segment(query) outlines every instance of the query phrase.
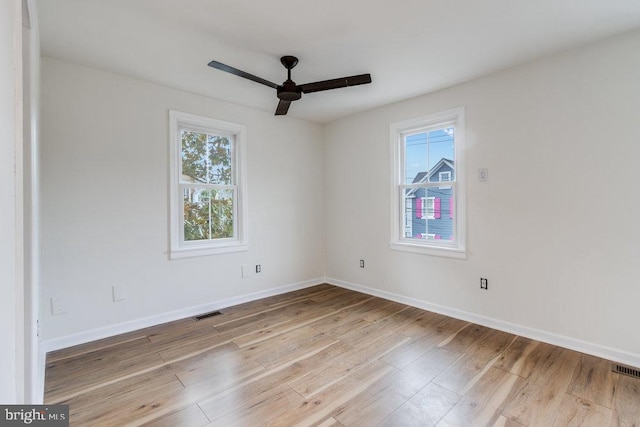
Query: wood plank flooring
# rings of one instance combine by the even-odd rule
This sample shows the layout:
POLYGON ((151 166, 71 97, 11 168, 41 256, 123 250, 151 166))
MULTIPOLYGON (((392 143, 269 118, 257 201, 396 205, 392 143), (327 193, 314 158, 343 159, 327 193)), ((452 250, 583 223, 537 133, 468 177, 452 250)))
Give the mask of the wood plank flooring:
POLYGON ((611 362, 602 359, 378 298, 328 285, 322 285, 221 310, 222 314, 199 321, 189 318, 47 354, 45 403, 69 404, 71 426, 263 426, 435 426, 589 426, 604 427, 640 425, 640 380, 611 372, 611 362))

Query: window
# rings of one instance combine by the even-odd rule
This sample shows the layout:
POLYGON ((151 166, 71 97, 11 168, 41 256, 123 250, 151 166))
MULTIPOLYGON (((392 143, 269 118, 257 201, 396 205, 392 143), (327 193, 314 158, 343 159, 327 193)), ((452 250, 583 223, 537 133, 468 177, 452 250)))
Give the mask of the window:
POLYGON ((246 221, 247 206, 244 173, 245 173, 244 156, 246 144, 246 131, 243 125, 227 122, 170 110, 170 139, 171 151, 170 232, 170 258, 179 258, 247 250, 246 221))
POLYGON ((422 219, 435 219, 435 197, 429 197, 425 198, 421 198, 423 199, 423 207, 421 215, 422 219))
POLYGON ((392 212, 391 249, 461 258, 465 258, 464 207, 464 108, 457 108, 436 114, 392 124, 390 129, 392 150, 392 212))
MULTIPOLYGON (((444 182, 451 181, 451 171, 441 171, 443 172, 438 172, 438 181, 440 182, 444 182)), ((449 189, 452 187, 450 186, 444 186, 442 185, 438 188, 443 189, 449 189)))

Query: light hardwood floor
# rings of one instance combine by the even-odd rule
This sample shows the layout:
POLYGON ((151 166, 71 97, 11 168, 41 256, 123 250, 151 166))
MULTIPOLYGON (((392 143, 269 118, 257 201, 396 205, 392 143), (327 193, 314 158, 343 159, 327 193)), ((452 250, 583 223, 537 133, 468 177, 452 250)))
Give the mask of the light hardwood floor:
POLYGON ((373 426, 598 426, 640 426, 640 380, 613 373, 609 361, 375 297, 328 285, 322 285, 225 309, 222 314, 200 321, 186 319, 50 353, 47 357, 45 403, 70 404, 71 426, 111 426, 134 425, 174 426, 260 426, 264 425, 373 426))

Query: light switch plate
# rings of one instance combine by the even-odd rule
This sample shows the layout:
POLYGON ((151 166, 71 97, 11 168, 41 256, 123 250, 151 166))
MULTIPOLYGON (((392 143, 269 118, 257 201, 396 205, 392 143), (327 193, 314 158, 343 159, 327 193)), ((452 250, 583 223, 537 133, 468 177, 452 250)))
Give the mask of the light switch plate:
POLYGON ((67 312, 67 308, 66 299, 62 297, 51 297, 50 299, 51 305, 51 309, 52 315, 58 315, 63 314, 67 312))
POLYGON ((112 289, 113 295, 113 301, 116 302, 126 300, 126 294, 125 287, 122 285, 114 285, 112 289))
POLYGON ((250 265, 244 264, 246 265, 242 265, 242 278, 246 278, 254 275, 255 273, 255 267, 254 265, 250 265))

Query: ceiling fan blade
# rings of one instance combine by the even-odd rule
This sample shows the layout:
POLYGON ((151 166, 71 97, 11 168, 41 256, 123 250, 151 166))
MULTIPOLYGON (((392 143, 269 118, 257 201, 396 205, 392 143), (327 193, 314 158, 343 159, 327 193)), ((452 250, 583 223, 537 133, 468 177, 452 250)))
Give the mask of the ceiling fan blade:
POLYGON ((347 77, 339 78, 328 80, 304 84, 298 86, 302 91, 304 93, 308 93, 352 86, 371 83, 371 74, 363 74, 347 77))
POLYGON ((276 89, 278 88, 278 85, 274 83, 256 76, 235 68, 217 61, 211 61, 208 66, 239 76, 270 87, 276 89))
POLYGON ((280 100, 276 109, 275 115, 286 115, 288 111, 291 101, 281 100, 280 100))

